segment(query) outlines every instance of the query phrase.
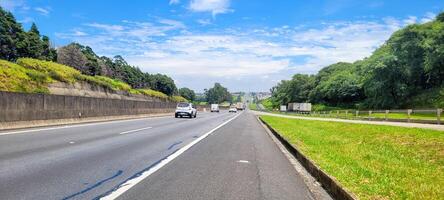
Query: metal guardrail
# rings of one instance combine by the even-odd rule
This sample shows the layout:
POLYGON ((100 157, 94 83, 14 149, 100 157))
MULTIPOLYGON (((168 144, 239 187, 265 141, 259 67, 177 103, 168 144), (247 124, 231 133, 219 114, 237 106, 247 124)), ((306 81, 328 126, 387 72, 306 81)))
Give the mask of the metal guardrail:
POLYGON ((435 124, 443 124, 444 122, 442 117, 443 115, 443 109, 416 109, 394 110, 351 110, 342 110, 320 111, 313 111, 309 113, 285 112, 288 114, 293 115, 303 116, 318 117, 335 118, 357 120, 382 121, 405 122, 435 124))

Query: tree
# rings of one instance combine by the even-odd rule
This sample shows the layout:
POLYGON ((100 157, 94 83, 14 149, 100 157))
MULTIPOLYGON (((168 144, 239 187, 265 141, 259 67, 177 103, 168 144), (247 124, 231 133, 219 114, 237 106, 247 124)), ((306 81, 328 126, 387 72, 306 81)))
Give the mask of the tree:
POLYGON ((80 71, 85 74, 89 74, 89 69, 85 66, 88 60, 87 59, 81 51, 81 49, 76 44, 72 43, 68 45, 60 48, 59 48, 57 52, 58 56, 57 57, 57 62, 74 68, 80 71))
POLYGON ((57 50, 51 47, 51 46, 50 42, 49 37, 45 36, 42 37, 43 45, 42 43, 43 51, 42 55, 43 55, 41 59, 52 61, 57 61, 57 50))
POLYGON ((179 95, 185 98, 190 101, 194 101, 196 99, 196 95, 194 91, 188 88, 184 87, 185 88, 180 88, 178 92, 179 92, 179 95))
POLYGON ((381 58, 377 60, 372 67, 367 78, 364 83, 365 93, 367 97, 366 102, 367 106, 371 108, 394 108, 401 107, 406 101, 412 91, 409 87, 409 80, 407 68, 403 67, 395 56, 391 55, 386 55, 381 58))
POLYGON ((156 75, 152 75, 152 89, 159 91, 171 96, 177 93, 177 89, 173 80, 169 77, 165 75, 161 74, 154 74, 156 75))
POLYGON ((215 83, 213 87, 207 90, 205 90, 205 94, 207 102, 211 104, 217 104, 227 101, 231 102, 232 100, 231 94, 228 92, 227 88, 223 87, 220 83, 215 83))
POLYGON ((440 22, 444 22, 444 12, 441 12, 441 13, 437 15, 436 20, 440 22))
POLYGON ((348 106, 363 99, 364 97, 362 86, 362 83, 359 72, 357 68, 357 64, 345 63, 340 63, 334 64, 322 69, 315 77, 315 85, 314 89, 310 93, 310 101, 314 103, 323 103, 336 106, 348 106))
POLYGON ((28 44, 25 57, 36 58, 41 58, 42 56, 43 51, 43 47, 41 39, 40 33, 35 23, 32 23, 32 25, 30 29, 27 33, 26 39, 28 44))
POLYGON ((26 36, 22 28, 21 24, 17 23, 12 13, 6 11, 0 6, 0 59, 3 59, 13 61, 20 57, 23 52, 25 52, 26 45, 24 41, 26 36))
POLYGON ((286 80, 282 81, 276 86, 271 89, 272 95, 271 99, 274 107, 281 105, 285 105, 292 102, 305 102, 309 101, 309 97, 310 93, 314 87, 314 76, 301 74, 295 74, 291 80, 286 80))
POLYGON ((57 57, 55 49, 50 46, 49 38, 45 36, 41 36, 36 24, 33 23, 29 31, 27 32, 24 31, 21 24, 16 22, 15 18, 11 13, 6 11, 0 7, 0 59, 4 59, 6 60, 13 61, 21 57, 27 57, 48 60, 54 61, 57 57))

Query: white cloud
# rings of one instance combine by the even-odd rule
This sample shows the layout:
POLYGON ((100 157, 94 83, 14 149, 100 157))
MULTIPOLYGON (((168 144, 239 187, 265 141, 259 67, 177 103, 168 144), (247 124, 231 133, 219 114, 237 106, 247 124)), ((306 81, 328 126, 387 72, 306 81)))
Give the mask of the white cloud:
MULTIPOLYGON (((138 22, 124 21, 118 24, 110 24, 90 23, 67 34, 58 34, 58 37, 67 38, 90 46, 100 55, 123 55, 129 63, 139 66, 142 70, 151 73, 165 73, 180 81, 187 82, 184 78, 198 80, 205 78, 205 82, 213 82, 220 79, 231 81, 235 87, 236 80, 254 80, 258 77, 264 78, 264 83, 258 84, 265 89, 273 85, 272 80, 288 78, 295 73, 315 73, 323 67, 338 62, 352 62, 368 56, 377 48, 385 42, 393 32, 403 27, 411 18, 404 19, 386 18, 381 21, 326 22, 319 26, 284 26, 265 28, 251 29, 236 28, 205 32, 189 30, 182 22, 168 19, 157 19, 147 22, 138 22), (230 80, 225 78, 230 76, 230 80)), ((195 87, 199 88, 210 83, 196 83, 195 87)))
POLYGON ((415 24, 416 23, 418 18, 415 16, 409 16, 408 18, 404 20, 404 22, 406 25, 415 24))
POLYGON ((0 2, 0 6, 9 11, 13 11, 17 8, 28 8, 25 3, 24 0, 1 0, 0 2))
POLYGON ((117 25, 112 25, 96 23, 90 23, 85 25, 92 27, 93 27, 107 31, 111 32, 116 31, 121 31, 123 30, 123 26, 117 25))
POLYGON ((186 27, 182 22, 174 20, 168 19, 160 19, 158 22, 162 24, 168 25, 175 29, 177 28, 178 29, 185 29, 186 27))
POLYGON ((180 0, 170 0, 169 4, 172 5, 181 3, 180 2, 180 0))
POLYGON ((221 14, 233 11, 229 8, 230 6, 230 0, 191 0, 190 2, 189 9, 195 12, 211 12, 213 16, 220 14, 221 14))
POLYGON ((37 7, 33 9, 38 12, 40 14, 46 16, 48 16, 50 12, 50 9, 48 8, 37 7))
POLYGON ((212 24, 211 20, 207 19, 199 19, 195 21, 201 25, 206 26, 207 25, 211 25, 212 24))
POLYGON ((426 23, 432 21, 436 18, 436 14, 432 13, 433 12, 429 12, 422 18, 421 19, 421 23, 426 23))

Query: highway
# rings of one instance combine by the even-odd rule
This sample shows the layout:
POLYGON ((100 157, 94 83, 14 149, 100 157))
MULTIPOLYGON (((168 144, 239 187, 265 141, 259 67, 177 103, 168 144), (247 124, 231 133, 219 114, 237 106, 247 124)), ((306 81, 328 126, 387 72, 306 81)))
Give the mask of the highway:
POLYGON ((313 199, 313 196, 301 177, 265 131, 251 112, 246 111, 235 114, 224 111, 220 113, 199 113, 197 119, 167 117, 138 119, 55 127, 30 129, 0 132, 0 200, 30 199, 139 199, 313 199))

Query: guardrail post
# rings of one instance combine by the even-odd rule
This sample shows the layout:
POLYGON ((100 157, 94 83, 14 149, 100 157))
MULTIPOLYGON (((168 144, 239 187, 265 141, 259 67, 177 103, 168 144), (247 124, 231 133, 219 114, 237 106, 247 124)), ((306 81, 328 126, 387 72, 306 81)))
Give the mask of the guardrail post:
POLYGON ((369 112, 369 115, 368 120, 371 121, 372 110, 371 112, 371 110, 367 112, 369 112))
POLYGON ((441 114, 443 110, 444 109, 437 109, 437 123, 440 124, 441 124, 441 114))
POLYGON ((345 113, 345 117, 347 120, 348 116, 348 110, 346 110, 345 113))
POLYGON ((339 118, 339 110, 337 110, 336 114, 336 118, 339 118))
POLYGON ((411 121, 411 117, 412 109, 408 109, 407 111, 408 119, 409 124, 411 121))
POLYGON ((331 110, 329 113, 329 117, 331 118, 332 112, 331 110))
POLYGON ((385 121, 389 120, 388 119, 389 110, 385 110, 385 121))
POLYGON ((356 110, 356 118, 358 118, 359 114, 359 110, 356 110))

